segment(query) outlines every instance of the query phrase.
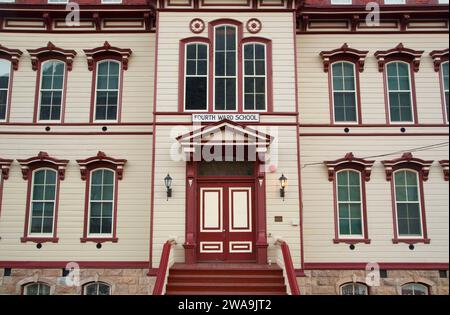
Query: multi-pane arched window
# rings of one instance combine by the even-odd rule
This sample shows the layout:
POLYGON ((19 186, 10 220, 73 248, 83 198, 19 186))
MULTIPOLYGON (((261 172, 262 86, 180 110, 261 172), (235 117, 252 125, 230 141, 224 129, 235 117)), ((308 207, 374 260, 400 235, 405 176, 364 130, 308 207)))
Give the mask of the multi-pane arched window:
POLYGON ((83 288, 83 294, 86 295, 111 295, 111 287, 109 284, 102 282, 94 282, 86 284, 83 288))
POLYGON ((413 103, 412 89, 410 68, 410 64, 402 61, 394 61, 396 62, 391 62, 386 65, 387 84, 388 92, 389 112, 390 122, 414 122, 413 103))
POLYGON ((57 174, 56 170, 44 168, 45 169, 38 169, 33 172, 32 183, 32 187, 30 211, 29 227, 28 236, 52 236, 54 229, 57 183, 57 174))
POLYGON ((339 221, 338 220, 339 228, 339 237, 363 237, 363 223, 362 200, 361 175, 359 171, 351 170, 343 170, 336 173, 337 178, 336 182, 337 188, 337 198, 339 221))
POLYGON ((441 64, 442 85, 442 89, 444 104, 445 116, 447 124, 450 121, 449 116, 449 105, 450 101, 449 94, 449 62, 447 61, 441 64))
POLYGON ((184 102, 186 111, 204 111, 208 109, 208 64, 209 48, 208 44, 202 43, 188 43, 185 48, 185 89, 184 102))
POLYGON ((235 111, 237 108, 237 60, 238 45, 237 40, 237 27, 232 25, 220 25, 215 27, 214 32, 214 52, 215 56, 214 77, 214 89, 215 111, 235 111))
POLYGON ((90 187, 89 212, 89 235, 102 236, 111 236, 113 228, 114 191, 115 189, 115 172, 109 169, 99 169, 92 171, 90 187))
POLYGON ((422 225, 423 227, 422 218, 421 202, 420 199, 419 176, 417 172, 413 170, 407 170, 403 169, 395 172, 394 175, 395 200, 398 234, 399 237, 421 237, 423 234, 422 225))
POLYGON ((26 295, 50 295, 50 286, 44 283, 39 282, 37 283, 31 283, 23 286, 23 294, 26 295))
POLYGON ((266 45, 261 43, 250 43, 252 42, 244 44, 243 48, 244 54, 244 111, 265 111, 267 108, 267 74, 266 59, 267 61, 266 45))
POLYGON ((7 117, 7 111, 10 94, 9 93, 11 77, 11 71, 12 67, 10 61, 5 59, 0 59, 0 122, 5 121, 7 117))
POLYGON ((99 121, 115 121, 118 119, 119 97, 119 89, 121 66, 121 62, 114 60, 105 60, 97 62, 96 77, 96 87, 94 120, 99 121))
POLYGON ((367 285, 360 283, 345 283, 347 284, 343 284, 340 288, 341 295, 367 295, 369 294, 367 285))
POLYGON ((39 99, 39 106, 38 121, 60 121, 61 119, 65 78, 65 69, 66 65, 65 62, 58 60, 47 60, 41 64, 41 77, 39 99))
POLYGON ((408 283, 410 284, 406 284, 401 287, 401 291, 402 295, 429 295, 429 287, 423 284, 419 283, 408 283))
POLYGON ((357 88, 355 70, 355 64, 351 62, 344 62, 336 62, 332 64, 332 90, 334 118, 334 122, 350 122, 355 123, 358 121, 357 96, 357 88))

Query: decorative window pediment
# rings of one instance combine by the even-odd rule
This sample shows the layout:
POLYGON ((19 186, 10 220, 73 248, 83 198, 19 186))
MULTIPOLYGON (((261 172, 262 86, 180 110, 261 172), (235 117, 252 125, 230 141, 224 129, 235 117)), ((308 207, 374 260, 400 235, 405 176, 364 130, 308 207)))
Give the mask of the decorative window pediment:
POLYGON ((443 170, 444 176, 445 181, 449 181, 449 160, 443 160, 439 161, 439 162, 443 170))
POLYGON ((347 43, 339 48, 334 50, 328 51, 322 51, 320 54, 323 60, 324 66, 324 72, 328 72, 330 64, 338 60, 350 60, 359 66, 359 72, 364 72, 365 59, 369 51, 363 51, 355 49, 349 47, 347 43))
POLYGON ((334 161, 325 161, 324 163, 328 169, 328 177, 329 181, 334 181, 336 173, 340 170, 345 169, 354 169, 360 171, 363 177, 366 182, 370 181, 370 178, 373 165, 376 161, 361 159, 363 158, 356 158, 352 152, 345 154, 345 157, 338 159, 334 161))
POLYGON ((120 48, 111 46, 106 40, 103 46, 92 49, 85 49, 84 51, 87 58, 88 68, 91 71, 93 71, 95 66, 95 60, 105 57, 109 57, 114 56, 121 61, 123 70, 127 70, 128 68, 129 57, 131 56, 132 50, 128 48, 120 48))
POLYGON ((425 51, 414 50, 409 48, 404 47, 403 43, 399 43, 395 48, 383 51, 379 51, 375 52, 374 56, 378 59, 378 63, 379 73, 384 71, 385 64, 392 60, 405 60, 411 63, 415 72, 418 72, 420 67, 421 57, 425 51))
POLYGON ((32 67, 33 71, 37 71, 38 67, 39 61, 43 59, 52 59, 52 58, 61 60, 65 62, 67 66, 67 70, 70 71, 72 70, 73 60, 77 54, 75 50, 66 50, 55 46, 52 42, 48 42, 47 46, 41 48, 35 49, 27 49, 31 57, 32 67))
POLYGON ((442 63, 449 60, 449 48, 442 50, 432 50, 434 51, 430 52, 430 56, 432 57, 434 64, 434 69, 437 73, 438 72, 440 71, 440 67, 442 63))
POLYGON ((58 176, 60 180, 64 180, 65 176, 65 172, 67 165, 70 162, 67 160, 62 160, 55 158, 51 157, 45 152, 39 152, 37 156, 26 159, 19 159, 18 161, 21 166, 22 175, 24 180, 28 180, 31 171, 38 168, 46 167, 54 169, 58 172, 58 176))
POLYGON ((391 181, 393 173, 397 170, 405 168, 406 169, 412 169, 418 171, 423 181, 427 181, 428 179, 430 168, 433 162, 432 160, 424 160, 417 158, 413 157, 412 153, 407 152, 403 154, 400 158, 392 160, 386 160, 382 162, 385 168, 386 176, 386 181, 391 181))
POLYGON ((124 166, 128 160, 122 159, 116 159, 108 156, 103 152, 99 151, 96 156, 91 157, 84 160, 76 160, 80 167, 81 178, 83 181, 86 180, 88 171, 96 168, 105 166, 116 171, 118 180, 123 180, 123 172, 124 166))
POLYGON ((23 53, 20 50, 16 49, 10 49, 0 44, 0 58, 4 58, 11 61, 14 70, 18 70, 19 64, 19 60, 23 53))
POLYGON ((0 158, 0 179, 2 179, 7 180, 9 177, 9 173, 10 167, 13 161, 13 160, 8 159, 4 159, 0 158))

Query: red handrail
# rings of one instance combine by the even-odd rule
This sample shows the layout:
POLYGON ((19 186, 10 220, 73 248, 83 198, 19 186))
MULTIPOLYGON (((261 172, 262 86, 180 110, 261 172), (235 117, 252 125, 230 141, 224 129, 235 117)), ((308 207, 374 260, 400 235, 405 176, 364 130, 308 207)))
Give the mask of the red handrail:
POLYGON ((300 290, 297 281, 294 267, 290 251, 288 244, 284 241, 280 241, 280 245, 282 252, 285 268, 290 288, 292 296, 293 295, 300 295, 300 290))
POLYGON ((169 264, 170 254, 173 243, 172 241, 167 241, 164 246, 163 249, 161 256, 160 264, 157 272, 157 276, 153 292, 153 295, 162 295, 165 283, 168 265, 169 264))

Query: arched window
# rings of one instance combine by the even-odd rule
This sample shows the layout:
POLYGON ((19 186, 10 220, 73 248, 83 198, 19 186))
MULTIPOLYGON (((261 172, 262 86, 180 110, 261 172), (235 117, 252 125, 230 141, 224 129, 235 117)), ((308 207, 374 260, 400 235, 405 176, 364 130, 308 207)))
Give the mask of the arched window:
POLYGON ((121 68, 121 63, 115 60, 104 60, 97 63, 96 74, 96 88, 94 121, 116 121, 118 117, 119 99, 119 88, 121 68))
POLYGON ((352 170, 343 170, 338 172, 337 173, 337 178, 336 182, 337 188, 337 198, 339 218, 339 237, 363 237, 363 224, 362 201, 361 175, 360 172, 352 170))
POLYGON ((41 63, 41 77, 39 99, 39 106, 38 121, 60 121, 61 117, 63 100, 65 73, 65 63, 59 60, 49 60, 41 63))
POLYGON ((89 236, 112 236, 113 220, 114 199, 115 181, 115 175, 113 171, 109 169, 99 169, 92 171, 90 179, 89 216, 89 236))
POLYGON ((413 105, 410 66, 408 63, 400 61, 396 61, 387 64, 386 69, 388 92, 389 112, 390 122, 414 122, 413 113, 413 105))
POLYGON ((401 289, 402 295, 429 295, 429 287, 425 285, 418 283, 411 283, 403 285, 401 289))
POLYGON ((237 84, 238 64, 237 60, 238 44, 238 40, 237 27, 233 25, 219 25, 214 28, 215 65, 214 68, 214 101, 216 111, 237 111, 237 84))
POLYGON ((267 111, 267 88, 268 90, 267 81, 267 47, 265 44, 257 43, 249 43, 243 44, 244 58, 244 111, 267 111))
POLYGON ((110 285, 103 282, 94 282, 86 284, 83 288, 83 294, 86 295, 111 295, 111 287, 110 285))
POLYGON ((85 212, 83 235, 80 242, 93 242, 97 243, 110 242, 119 242, 116 236, 118 192, 118 181, 123 179, 123 168, 127 161, 123 159, 116 159, 107 156, 101 151, 97 155, 84 160, 77 160, 80 167, 81 178, 86 181, 86 189, 85 212))
POLYGON ((449 94, 449 62, 447 61, 441 64, 442 85, 442 90, 444 102, 445 115, 447 124, 450 121, 449 116, 449 105, 450 101, 449 94))
POLYGON ((355 69, 355 64, 350 62, 336 62, 332 64, 332 90, 334 118, 334 121, 338 123, 345 122, 357 123, 358 119, 357 93, 355 69))
POLYGON ((421 207, 419 187, 419 177, 417 172, 412 170, 399 170, 394 173, 395 198, 396 204, 397 224, 399 237, 422 237, 423 233, 422 228, 421 207))
POLYGON ((44 283, 39 282, 37 283, 31 283, 23 286, 23 294, 26 295, 50 295, 50 286, 44 283))
POLYGON ((57 174, 56 170, 44 168, 45 169, 38 169, 33 172, 31 200, 31 209, 29 223, 30 221, 28 235, 31 236, 50 236, 53 234, 55 215, 57 183, 57 174))
POLYGON ((208 108, 208 66, 209 46, 205 43, 197 43, 193 42, 185 45, 185 85, 184 102, 186 111, 206 111, 208 108))
POLYGON ((368 295, 369 293, 367 285, 359 283, 346 283, 348 284, 343 284, 340 288, 341 295, 368 295))
POLYGON ((9 98, 10 80, 12 71, 12 65, 10 61, 5 59, 0 59, 0 122, 6 121, 7 117, 7 111, 9 102, 9 98))

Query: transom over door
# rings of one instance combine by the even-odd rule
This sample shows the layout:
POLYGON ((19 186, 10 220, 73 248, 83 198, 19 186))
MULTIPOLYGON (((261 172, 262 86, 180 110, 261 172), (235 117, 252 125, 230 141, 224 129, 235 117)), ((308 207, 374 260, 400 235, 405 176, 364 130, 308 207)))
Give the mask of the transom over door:
POLYGON ((230 183, 221 185, 209 184, 199 185, 198 244, 198 248, 197 255, 199 260, 208 261, 230 261, 255 260, 255 237, 254 192, 254 188, 252 184, 236 183, 230 183))

